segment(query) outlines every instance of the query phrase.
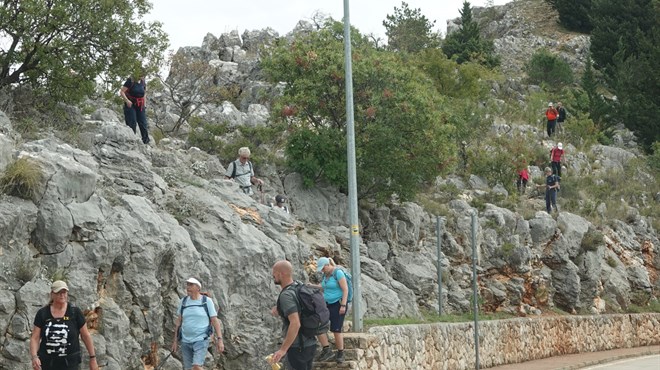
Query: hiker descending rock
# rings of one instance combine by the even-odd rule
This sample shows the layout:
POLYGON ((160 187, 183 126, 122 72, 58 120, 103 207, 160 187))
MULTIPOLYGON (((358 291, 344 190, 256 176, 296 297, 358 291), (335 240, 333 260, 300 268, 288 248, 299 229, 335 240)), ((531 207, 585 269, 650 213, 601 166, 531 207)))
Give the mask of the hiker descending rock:
POLYGON ((123 110, 126 124, 136 133, 136 126, 139 126, 142 142, 147 145, 149 141, 148 125, 146 115, 146 95, 147 87, 145 79, 144 72, 140 71, 128 78, 120 90, 119 94, 124 102, 123 110))
POLYGON ((561 177, 561 159, 564 154, 563 145, 560 141, 556 146, 551 149, 550 154, 552 173, 560 177, 561 177))
POLYGON ((186 282, 186 296, 181 299, 177 311, 178 315, 175 321, 175 327, 172 348, 172 352, 176 352, 180 343, 184 369, 202 370, 211 337, 215 340, 217 353, 221 354, 224 350, 224 344, 222 336, 222 326, 213 302, 206 294, 201 293, 201 283, 195 278, 190 277, 186 282))
POLYGON ((35 317, 30 343, 30 352, 33 370, 60 370, 79 369, 81 361, 80 338, 85 345, 89 356, 89 370, 97 370, 99 367, 97 363, 92 337, 87 327, 85 317, 80 309, 68 302, 68 286, 65 281, 57 280, 51 284, 50 299, 49 304, 39 309, 35 317))
POLYGON ((557 119, 557 127, 556 127, 559 134, 563 135, 564 133, 563 123, 565 122, 567 114, 566 110, 563 106, 561 102, 557 102, 557 110, 558 114, 557 119))
POLYGON ((275 205, 272 207, 275 209, 285 213, 288 214, 290 213, 289 208, 285 205, 286 199, 283 195, 277 195, 275 198, 275 205))
POLYGON ((557 110, 553 107, 553 103, 549 101, 547 110, 545 111, 545 115, 547 119, 547 131, 548 137, 552 137, 555 131, 556 122, 558 115, 558 114, 557 110))
POLYGON ((272 268, 272 276, 275 284, 281 286, 281 291, 278 297, 276 306, 271 309, 272 316, 280 316, 283 322, 282 331, 284 338, 280 348, 270 357, 271 363, 280 362, 283 358, 287 369, 300 370, 312 370, 317 343, 316 338, 319 329, 323 327, 327 330, 328 311, 323 302, 323 297, 319 289, 314 290, 311 286, 293 280, 293 268, 290 262, 282 260, 275 263, 272 268), (312 308, 325 311, 313 312, 312 308))
POLYGON ((265 183, 262 180, 255 177, 252 164, 249 160, 251 153, 250 149, 247 147, 242 147, 238 150, 239 158, 229 164, 225 174, 225 178, 230 179, 234 179, 239 185, 241 190, 246 194, 250 195, 254 194, 252 187, 254 185, 261 186, 265 183))
MULTIPOLYGON (((352 289, 350 289, 350 275, 340 266, 336 265, 332 258, 322 257, 317 260, 317 271, 324 274, 321 284, 323 291, 324 298, 330 313, 330 330, 334 335, 336 350, 335 360, 338 364, 344 362, 344 343, 342 329, 348 305, 352 296, 352 289)), ((323 348, 318 358, 318 361, 326 361, 333 357, 331 352, 326 332, 318 337, 323 348)))
POLYGON ((518 171, 518 178, 516 183, 519 194, 525 194, 527 185, 529 179, 529 175, 528 170, 526 165, 522 165, 524 166, 518 171))
POLYGON ((546 212, 551 213, 553 206, 556 213, 558 209, 556 202, 557 197, 557 193, 560 187, 559 178, 557 175, 553 174, 550 167, 545 168, 546 181, 545 186, 546 190, 545 194, 546 206, 546 212))

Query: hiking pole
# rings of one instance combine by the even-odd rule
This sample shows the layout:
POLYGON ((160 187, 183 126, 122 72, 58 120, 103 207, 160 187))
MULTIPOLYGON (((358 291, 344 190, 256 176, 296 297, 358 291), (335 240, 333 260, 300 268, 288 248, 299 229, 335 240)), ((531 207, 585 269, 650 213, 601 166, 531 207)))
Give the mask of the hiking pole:
POLYGON ((257 187, 260 192, 261 205, 262 204, 264 204, 264 200, 263 185, 261 184, 260 183, 257 187))
POLYGON ((160 370, 164 364, 165 364, 167 360, 172 354, 171 350, 169 353, 160 363, 155 369, 156 370, 160 370))

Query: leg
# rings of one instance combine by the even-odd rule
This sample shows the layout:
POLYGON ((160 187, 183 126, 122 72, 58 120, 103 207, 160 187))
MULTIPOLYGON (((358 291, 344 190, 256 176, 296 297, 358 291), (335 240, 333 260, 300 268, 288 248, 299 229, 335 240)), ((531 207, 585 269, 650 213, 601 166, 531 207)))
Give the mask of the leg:
POLYGON ((524 179, 522 181, 522 194, 525 194, 526 190, 526 187, 528 180, 524 179))
POLYGON ((302 348, 298 347, 291 347, 287 352, 285 364, 287 369, 298 370, 312 370, 313 364, 313 360, 316 349, 316 344, 311 346, 302 348))
POLYGON ((556 175, 557 175, 557 170, 558 172, 557 166, 558 168, 558 162, 552 161, 551 163, 552 173, 556 175))
POLYGON ((322 347, 322 349, 320 353, 317 357, 315 361, 321 362, 328 361, 331 357, 332 359, 333 353, 331 349, 330 350, 330 345, 328 337, 326 333, 320 335, 318 335, 317 338, 322 347))
POLYGON ((561 179, 561 163, 559 160, 557 163, 556 161, 557 169, 557 174, 561 179))
POLYGON ((135 111, 132 107, 130 108, 125 105, 124 106, 124 116, 126 124, 132 129, 135 134, 136 130, 136 124, 137 120, 136 116, 135 111))
POLYGON ((193 353, 193 348, 192 344, 183 342, 181 342, 180 345, 182 357, 183 366, 185 370, 189 370, 192 369, 193 353))
POLYGON ((550 196, 551 191, 548 189, 547 189, 545 194, 546 208, 547 213, 551 213, 551 194, 550 196))
POLYGON ((143 143, 147 144, 149 142, 148 125, 146 115, 146 109, 144 108, 134 107, 136 116, 137 123, 139 127, 141 136, 143 143))
POLYGON ((551 137, 551 122, 553 121, 548 121, 547 124, 547 133, 548 137, 551 137))
POLYGON ((557 192, 555 190, 551 190, 550 193, 552 206, 553 206, 555 211, 558 212, 558 208, 556 202, 556 196, 557 192))
POLYGON ((208 350, 209 339, 204 340, 193 343, 192 348, 192 370, 203 370, 204 361, 208 350))

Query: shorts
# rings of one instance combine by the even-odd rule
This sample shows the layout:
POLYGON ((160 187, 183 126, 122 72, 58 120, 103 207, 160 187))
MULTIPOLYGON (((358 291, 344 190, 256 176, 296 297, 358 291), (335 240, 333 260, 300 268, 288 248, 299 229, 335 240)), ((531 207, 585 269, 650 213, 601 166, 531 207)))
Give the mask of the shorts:
POLYGON ((286 370, 312 370, 313 366, 313 362, 316 350, 316 343, 314 345, 302 348, 298 347, 290 347, 284 361, 286 370))
POLYGON ((80 370, 80 360, 74 360, 69 363, 67 360, 61 360, 59 359, 53 360, 46 358, 42 359, 40 358, 42 366, 41 369, 44 370, 80 370))
POLYGON ((203 366, 209 344, 209 338, 203 340, 192 343, 181 342, 181 349, 183 360, 184 369, 187 370, 191 369, 195 365, 199 366, 203 366))
MULTIPOLYGON (((341 333, 344 321, 345 315, 341 315, 339 312, 340 308, 340 301, 330 304, 326 304, 330 314, 330 331, 334 333, 341 333)), ((347 306, 345 313, 349 310, 347 306)))

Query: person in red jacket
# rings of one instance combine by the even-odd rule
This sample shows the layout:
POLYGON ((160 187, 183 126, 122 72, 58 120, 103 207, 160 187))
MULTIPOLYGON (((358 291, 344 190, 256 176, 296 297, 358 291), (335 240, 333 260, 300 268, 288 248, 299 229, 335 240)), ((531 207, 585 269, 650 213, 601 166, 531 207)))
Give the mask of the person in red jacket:
POLYGON ((556 146, 551 149, 550 154, 552 173, 560 177, 561 177, 561 160, 564 153, 563 146, 560 141, 556 146))
POLYGON ((523 168, 518 171, 517 189, 518 189, 519 194, 525 194, 526 188, 529 178, 529 174, 527 168, 527 166, 524 166, 523 168))
POLYGON ((556 123, 558 115, 558 111, 553 107, 553 103, 549 101, 548 107, 545 113, 547 120, 547 131, 548 137, 552 137, 555 131, 556 123))

